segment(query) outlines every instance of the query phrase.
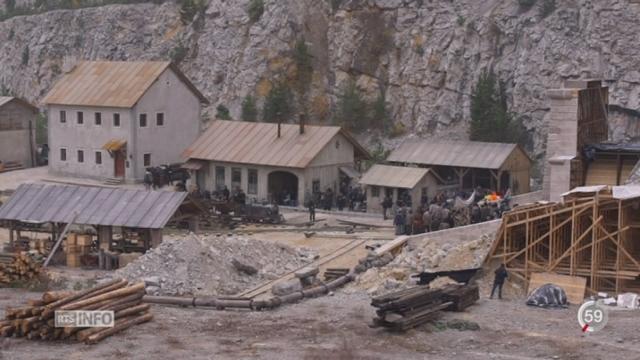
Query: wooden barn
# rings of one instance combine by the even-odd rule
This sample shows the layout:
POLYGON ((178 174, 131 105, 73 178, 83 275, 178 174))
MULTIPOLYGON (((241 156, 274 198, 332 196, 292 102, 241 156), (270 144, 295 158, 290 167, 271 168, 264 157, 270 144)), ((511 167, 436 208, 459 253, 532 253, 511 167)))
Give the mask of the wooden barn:
POLYGON ((36 166, 36 140, 35 135, 36 119, 39 112, 38 108, 23 100, 13 97, 4 97, 0 96, 0 170, 16 169, 24 167, 36 166))
POLYGON ((584 185, 588 186, 593 185, 623 185, 629 178, 635 166, 640 160, 640 145, 636 144, 612 144, 606 143, 586 146, 584 151, 585 157, 584 185))
POLYGON ((352 181, 357 175, 361 160, 368 159, 370 154, 347 132, 338 126, 320 126, 300 124, 285 124, 216 120, 208 128, 183 154, 186 160, 185 167, 195 172, 198 189, 214 192, 226 188, 231 192, 242 189, 251 201, 266 201, 295 206, 304 204, 305 196, 332 188, 335 195, 339 191, 341 183, 352 181))
POLYGON ((437 180, 439 189, 470 190, 480 187, 505 193, 509 188, 514 195, 530 192, 530 171, 532 162, 526 153, 519 145, 515 144, 462 141, 428 140, 423 139, 413 140, 406 141, 390 154, 387 161, 392 164, 404 166, 410 165, 429 168, 431 173, 437 180))

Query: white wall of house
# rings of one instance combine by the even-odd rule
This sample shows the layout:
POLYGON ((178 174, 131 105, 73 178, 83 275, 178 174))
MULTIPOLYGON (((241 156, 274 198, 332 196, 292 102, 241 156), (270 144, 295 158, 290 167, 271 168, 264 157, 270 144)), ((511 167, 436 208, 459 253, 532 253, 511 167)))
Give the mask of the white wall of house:
POLYGON ((200 99, 185 85, 171 69, 167 69, 160 75, 156 81, 147 91, 133 109, 136 120, 134 128, 134 133, 137 140, 130 151, 134 156, 132 163, 135 178, 141 180, 144 175, 144 165, 143 160, 144 154, 150 154, 151 166, 182 162, 181 153, 195 141, 199 134, 201 121, 200 117, 201 109, 200 99), (147 114, 147 127, 140 127, 140 114, 147 114), (164 114, 164 123, 161 127, 157 125, 157 115, 160 113, 164 114))
POLYGON ((33 166, 32 159, 35 149, 35 122, 37 114, 30 108, 16 101, 11 101, 0 108, 0 161, 5 162, 20 162, 26 167, 33 166), (31 123, 32 129, 30 140, 29 123, 31 123))
POLYGON ((147 91, 132 109, 49 105, 49 135, 50 153, 49 168, 51 173, 83 177, 100 178, 114 177, 114 160, 107 151, 101 149, 104 144, 113 139, 125 139, 127 155, 125 166, 125 179, 130 182, 142 180, 145 168, 144 155, 150 154, 150 166, 180 162, 182 152, 199 136, 201 106, 199 98, 184 84, 172 70, 167 69, 147 91), (147 114, 147 127, 140 128, 139 114, 147 114), (113 113, 120 113, 120 128, 113 125, 113 113), (95 164, 95 154, 98 150, 102 152, 102 164, 95 164), (102 124, 97 126, 94 119, 96 111, 101 113, 102 124), (84 162, 78 162, 77 150, 84 150, 84 162), (60 123, 60 111, 66 111, 66 123, 60 123), (83 125, 77 123, 78 111, 83 112, 83 125), (157 126, 157 114, 163 114, 163 125, 157 126), (61 160, 61 151, 64 147, 67 153, 66 161, 61 160))
MULTIPOLYGON (((102 146, 110 140, 119 139, 126 139, 128 150, 133 140, 131 136, 132 116, 130 109, 97 107, 87 107, 60 105, 49 105, 48 110, 48 134, 50 150, 49 159, 49 172, 55 174, 95 178, 106 178, 114 176, 114 160, 102 146), (78 162, 77 153, 81 149, 84 153, 84 159, 82 163, 78 162), (102 152, 102 164, 96 164, 96 152, 102 152), (114 126, 114 114, 119 114, 120 120, 120 126, 114 126), (100 113, 101 125, 95 125, 95 113, 100 113), (78 112, 83 112, 83 124, 78 124, 78 112), (66 160, 61 160, 61 149, 66 149, 66 160), (66 113, 66 122, 61 122, 61 110, 66 113)), ((125 168, 125 178, 131 178, 133 174, 129 159, 127 159, 129 166, 125 168)))
POLYGON ((241 173, 241 187, 246 194, 248 200, 263 201, 270 200, 271 193, 269 195, 268 182, 269 174, 275 171, 284 171, 289 172, 298 177, 298 190, 299 202, 304 201, 305 176, 303 169, 284 168, 280 167, 262 166, 257 166, 242 164, 218 162, 209 162, 198 172, 203 173, 204 184, 198 184, 200 188, 211 192, 215 191, 218 184, 216 181, 216 167, 224 168, 224 183, 220 185, 226 185, 230 192, 236 190, 232 184, 232 168, 240 169, 241 173), (258 180, 257 193, 253 193, 249 192, 249 169, 258 171, 258 180))

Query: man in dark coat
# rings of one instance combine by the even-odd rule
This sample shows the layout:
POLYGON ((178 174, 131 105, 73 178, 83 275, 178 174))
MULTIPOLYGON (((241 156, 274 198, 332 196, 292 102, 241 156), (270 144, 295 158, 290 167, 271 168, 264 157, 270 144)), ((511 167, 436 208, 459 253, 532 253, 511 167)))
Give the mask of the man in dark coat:
POLYGON ((305 202, 306 207, 308 208, 309 214, 309 222, 314 223, 315 223, 315 201, 313 197, 311 196, 307 196, 305 202))
POLYGON ((506 268, 504 264, 501 264, 500 266, 495 272, 494 282, 490 297, 491 298, 493 298, 494 293, 497 287, 498 291, 498 295, 499 299, 502 299, 502 288, 505 280, 508 276, 508 274, 506 268))
POLYGON ((383 219, 386 220, 388 219, 387 212, 393 205, 393 201, 391 197, 387 195, 383 200, 382 202, 383 214, 383 219))

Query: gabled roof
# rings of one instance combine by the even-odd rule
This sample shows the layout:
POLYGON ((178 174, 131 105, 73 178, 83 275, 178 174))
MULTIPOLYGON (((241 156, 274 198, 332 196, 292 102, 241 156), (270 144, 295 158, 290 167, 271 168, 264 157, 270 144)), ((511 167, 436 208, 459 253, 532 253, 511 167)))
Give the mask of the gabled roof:
POLYGON ((19 98, 13 97, 0 96, 0 107, 1 107, 13 101, 14 101, 18 102, 26 107, 30 108, 31 110, 35 112, 39 112, 39 109, 35 106, 28 102, 19 98))
POLYGON ((208 103, 204 97, 177 67, 168 62, 141 61, 137 62, 111 61, 82 61, 74 69, 61 78, 43 100, 45 104, 110 107, 125 108, 132 108, 165 70, 171 69, 192 92, 204 103, 208 103))
POLYGON ((426 168, 416 168, 375 164, 367 171, 360 181, 360 184, 378 186, 412 189, 426 176, 430 169, 426 168))
POLYGON ((407 140, 389 155, 387 161, 394 162, 426 165, 433 166, 446 166, 472 168, 495 169, 499 169, 514 151, 521 151, 526 154, 517 144, 497 143, 466 141, 453 141, 441 140, 421 139, 419 140, 407 140))
POLYGON ((277 137, 277 124, 253 122, 214 120, 207 129, 183 154, 183 158, 235 163, 298 168, 306 168, 337 134, 342 134, 354 147, 357 155, 369 159, 369 154, 347 132, 336 126, 323 126, 305 125, 305 134, 299 134, 299 125, 287 124, 281 124, 281 138, 277 137))
POLYGON ((76 224, 91 225, 118 226, 157 229, 163 228, 186 198, 187 192, 133 190, 87 186, 38 184, 21 184, 6 203, 0 207, 0 220, 13 220, 38 223, 55 222, 65 223, 72 222, 76 224), (74 222, 75 213, 77 217, 74 222))

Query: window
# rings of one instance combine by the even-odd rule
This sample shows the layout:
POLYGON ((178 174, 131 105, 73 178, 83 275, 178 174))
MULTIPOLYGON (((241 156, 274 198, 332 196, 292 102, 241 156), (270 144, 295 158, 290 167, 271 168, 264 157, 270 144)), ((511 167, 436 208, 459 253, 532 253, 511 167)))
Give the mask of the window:
POLYGON ((61 148, 60 151, 60 161, 67 161, 67 149, 65 148, 61 148))
POLYGON ((100 151, 96 151, 95 154, 95 162, 97 165, 101 165, 102 163, 102 152, 100 151))
POLYGON ((113 116, 113 126, 116 127, 120 127, 120 114, 118 113, 114 113, 113 116))
POLYGON ((255 169, 249 169, 248 172, 248 194, 251 194, 256 195, 258 192, 258 171, 255 169))
POLYGON ((320 180, 317 179, 312 181, 312 193, 320 193, 320 180))
POLYGON ((142 128, 147 127, 147 114, 140 114, 139 117, 139 126, 142 128))
POLYGON ((377 186, 372 186, 371 189, 371 196, 374 197, 380 197, 380 188, 377 186))
POLYGON ((232 168, 231 179, 231 183, 232 189, 236 189, 241 188, 242 182, 242 172, 240 168, 232 168))
POLYGON ((338 140, 337 139, 335 145, 336 149, 339 149, 340 147, 340 141, 338 140))
POLYGON ((216 188, 220 190, 224 188, 225 184, 225 167, 220 166, 216 166, 215 169, 215 182, 216 188))
POLYGON ((78 112, 77 113, 77 124, 79 125, 83 125, 84 123, 83 114, 84 113, 80 111, 78 112))
POLYGON ((100 112, 96 112, 94 115, 94 122, 96 126, 100 126, 102 125, 102 121, 101 114, 100 112))
POLYGON ((164 126, 164 113, 157 113, 156 116, 156 125, 159 126, 164 126))
POLYGON ((77 162, 79 163, 83 163, 84 161, 84 151, 82 150, 77 150, 77 162))
POLYGON ((143 166, 147 167, 150 166, 151 166, 151 154, 149 153, 147 153, 143 155, 143 166))
POLYGON ((59 114, 60 116, 60 123, 66 123, 66 112, 67 111, 61 110, 59 114))

